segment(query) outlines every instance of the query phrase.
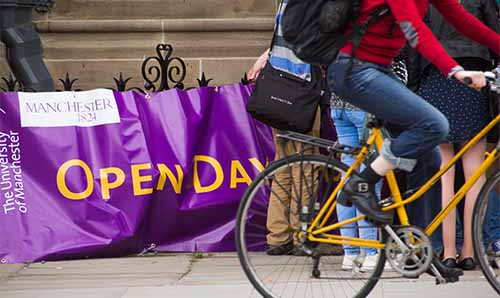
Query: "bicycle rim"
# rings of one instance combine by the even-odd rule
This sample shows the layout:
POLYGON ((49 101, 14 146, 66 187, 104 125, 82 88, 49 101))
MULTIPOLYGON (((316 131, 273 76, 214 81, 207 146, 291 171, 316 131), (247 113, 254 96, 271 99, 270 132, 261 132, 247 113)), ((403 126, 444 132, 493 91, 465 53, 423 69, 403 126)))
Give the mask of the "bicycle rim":
MULTIPOLYGON (((366 297, 376 285, 384 268, 385 256, 384 252, 379 252, 375 258, 371 268, 362 272, 346 271, 341 270, 343 256, 334 253, 339 247, 321 244, 321 249, 333 252, 321 257, 319 268, 322 275, 318 278, 312 278, 314 259, 310 257, 289 255, 269 256, 265 254, 267 229, 266 225, 267 207, 271 185, 270 180, 276 183, 274 177, 281 171, 287 171, 291 173, 290 168, 302 167, 306 173, 308 168, 314 169, 323 174, 323 182, 320 174, 311 176, 311 181, 315 180, 319 187, 315 188, 317 195, 310 196, 320 203, 324 203, 326 196, 333 189, 321 190, 319 184, 328 185, 326 175, 332 176, 345 173, 347 166, 323 156, 303 155, 298 155, 271 163, 252 183, 245 194, 239 208, 237 219, 236 237, 239 260, 247 276, 257 292, 251 297, 258 297, 258 293, 266 298, 287 297, 366 297)), ((314 190, 314 183, 309 183, 310 188, 314 190)), ((303 185, 308 185, 305 180, 303 185)), ((310 191, 303 192, 311 194, 310 191)))
POLYGON ((500 170, 489 178, 483 187, 475 204, 473 215, 473 224, 474 252, 483 273, 490 284, 499 295, 500 293, 500 251, 494 249, 493 244, 496 241, 500 241, 500 170))

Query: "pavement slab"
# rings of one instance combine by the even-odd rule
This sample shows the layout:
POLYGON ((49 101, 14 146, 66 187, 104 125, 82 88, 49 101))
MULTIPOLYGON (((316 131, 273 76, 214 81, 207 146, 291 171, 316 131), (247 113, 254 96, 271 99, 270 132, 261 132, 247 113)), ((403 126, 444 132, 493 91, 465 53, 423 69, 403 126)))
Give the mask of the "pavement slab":
POLYGON ((25 266, 11 265, 1 265, 0 269, 5 266, 12 268, 3 270, 11 273, 0 281, 0 292, 5 291, 41 290, 48 289, 60 290, 98 288, 123 288, 173 285, 187 272, 191 262, 190 255, 177 255, 173 256, 133 258, 99 259, 55 262, 36 263, 25 266))
MULTIPOLYGON (((27 265, 0 265, 0 297, 6 298, 167 298, 215 297, 220 298, 260 297, 248 281, 241 268, 236 253, 227 254, 181 254, 146 257, 138 257, 38 263, 27 265)), ((478 297, 483 298, 498 297, 479 270, 466 272, 459 283, 436 286, 433 278, 425 274, 418 279, 395 278, 394 273, 386 273, 369 296, 376 298, 445 298, 478 297)), ((263 257, 263 262, 273 263, 273 257, 263 257)), ((316 297, 328 297, 321 294, 316 297)), ((341 292, 341 288, 333 288, 341 292)))

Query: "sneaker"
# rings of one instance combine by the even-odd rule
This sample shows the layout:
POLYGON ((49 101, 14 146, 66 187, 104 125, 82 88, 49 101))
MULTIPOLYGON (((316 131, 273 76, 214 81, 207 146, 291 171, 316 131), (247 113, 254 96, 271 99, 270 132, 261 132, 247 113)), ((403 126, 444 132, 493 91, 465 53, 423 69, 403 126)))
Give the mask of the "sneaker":
POLYGON ((292 253, 294 248, 294 246, 292 240, 281 245, 273 246, 269 246, 267 250, 266 251, 267 255, 273 256, 284 255, 288 255, 292 253))
POLYGON ((497 257, 500 257, 500 240, 495 240, 491 245, 492 250, 493 254, 497 257))
POLYGON ((353 262, 357 255, 344 255, 342 265, 342 270, 347 271, 348 271, 352 270, 353 262))
MULTIPOLYGON (((376 255, 372 255, 366 256, 361 269, 362 272, 373 271, 375 268, 377 264, 379 257, 379 256, 377 253, 376 255)), ((384 271, 393 271, 393 269, 389 263, 389 262, 386 261, 384 265, 384 271)))
POLYGON ((374 190, 375 186, 366 182, 364 179, 358 176, 352 176, 344 186, 337 200, 341 205, 350 206, 353 204, 358 208, 361 213, 366 214, 367 218, 372 220, 377 223, 388 224, 392 222, 393 218, 393 212, 383 212, 379 207, 377 203, 377 198, 374 190))

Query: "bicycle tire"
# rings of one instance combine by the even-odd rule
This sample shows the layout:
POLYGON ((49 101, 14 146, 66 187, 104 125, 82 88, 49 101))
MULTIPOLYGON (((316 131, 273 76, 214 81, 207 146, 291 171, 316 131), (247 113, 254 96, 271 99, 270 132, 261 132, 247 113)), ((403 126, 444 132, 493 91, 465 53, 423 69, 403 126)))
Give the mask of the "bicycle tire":
MULTIPOLYGON (((255 289, 265 298, 272 298, 281 297, 270 291, 256 273, 250 261, 249 253, 246 248, 245 237, 244 235, 248 209, 259 187, 267 177, 272 175, 282 168, 289 167, 294 164, 299 164, 308 163, 320 165, 325 165, 330 169, 339 170, 343 172, 347 171, 348 166, 336 160, 330 159, 324 156, 316 155, 294 155, 283 159, 272 162, 268 167, 255 178, 246 191, 238 208, 235 239, 239 261, 247 277, 255 289)), ((359 298, 366 297, 374 288, 383 272, 386 259, 385 253, 382 249, 379 253, 378 260, 370 276, 364 285, 353 297, 359 298)))
POLYGON ((487 179, 486 183, 482 187, 474 207, 472 220, 473 224, 472 230, 473 232, 473 246, 475 255, 479 262, 479 265, 483 273, 490 284, 497 293, 500 294, 500 276, 496 276, 495 271, 491 264, 490 256, 488 254, 483 233, 485 229, 484 224, 489 203, 491 198, 490 194, 500 182, 500 170, 497 170, 492 176, 487 179))

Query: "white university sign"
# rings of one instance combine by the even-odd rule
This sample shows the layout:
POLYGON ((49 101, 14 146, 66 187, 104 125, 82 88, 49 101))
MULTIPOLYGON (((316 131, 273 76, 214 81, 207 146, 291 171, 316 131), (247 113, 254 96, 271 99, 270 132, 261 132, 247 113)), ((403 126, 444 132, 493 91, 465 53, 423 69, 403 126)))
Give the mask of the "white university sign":
POLYGON ((90 90, 92 91, 75 92, 28 93, 20 92, 19 96, 21 127, 55 127, 74 126, 87 127, 121 122, 116 102, 112 91, 105 89, 90 90))

